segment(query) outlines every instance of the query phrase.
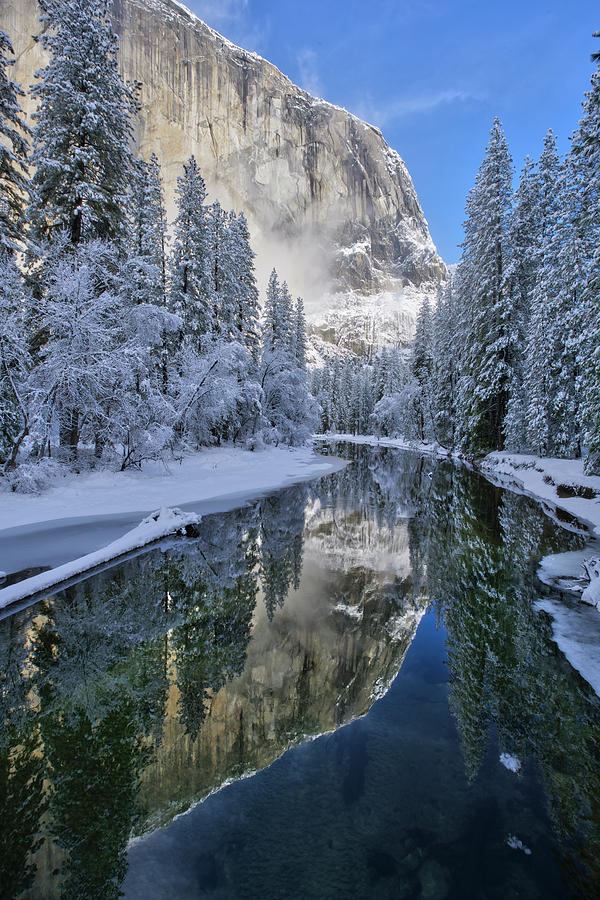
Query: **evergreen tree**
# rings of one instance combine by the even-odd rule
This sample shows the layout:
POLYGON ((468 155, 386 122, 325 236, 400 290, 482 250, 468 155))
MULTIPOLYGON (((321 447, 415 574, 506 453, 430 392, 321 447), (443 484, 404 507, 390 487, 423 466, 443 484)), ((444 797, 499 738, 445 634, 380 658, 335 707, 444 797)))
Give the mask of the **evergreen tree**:
POLYGON ((73 245, 90 238, 124 239, 126 227, 126 198, 131 186, 133 160, 130 148, 132 119, 137 109, 133 91, 120 77, 117 65, 117 40, 112 31, 109 15, 112 0, 40 0, 42 33, 39 39, 43 48, 50 56, 49 64, 39 73, 40 80, 30 91, 38 102, 34 132, 32 161, 35 171, 32 181, 30 214, 35 238, 50 236, 57 230, 66 230, 73 245))
POLYGON ((124 286, 129 294, 131 304, 151 303, 163 306, 166 304, 166 269, 165 250, 167 226, 160 163, 153 152, 148 163, 141 160, 136 161, 131 203, 127 268, 125 275, 127 282, 124 286))
POLYGON ((0 29, 0 253, 15 250, 21 246, 23 238, 23 204, 27 189, 27 163, 28 147, 27 138, 29 131, 24 121, 19 99, 24 94, 19 86, 8 78, 8 68, 14 64, 13 56, 12 44, 7 34, 0 29))
POLYGON ((527 363, 526 344, 533 294, 536 278, 536 255, 538 243, 538 182, 535 176, 533 163, 530 158, 526 157, 516 193, 514 206, 509 225, 509 242, 511 254, 506 271, 506 288, 510 295, 513 314, 511 323, 513 356, 510 372, 511 376, 504 429, 506 448, 515 451, 522 450, 526 445, 526 407, 527 403, 525 382, 527 363))
POLYGON ((507 235, 512 193, 512 162, 500 122, 495 119, 484 160, 477 174, 475 185, 469 193, 466 208, 465 236, 457 280, 460 306, 459 325, 463 356, 459 389, 459 422, 461 443, 466 450, 478 452, 502 448, 504 439, 503 428, 512 377, 510 364, 513 338, 510 295, 506 289, 505 277, 509 254, 507 235))
POLYGON ((590 473, 600 473, 600 345, 597 338, 600 333, 600 139, 600 68, 592 76, 591 89, 586 95, 583 107, 583 115, 573 139, 571 158, 577 179, 579 195, 579 209, 576 219, 581 241, 580 246, 585 259, 586 277, 580 298, 582 333, 578 349, 579 383, 585 442, 587 446, 586 470, 590 473))
POLYGON ((10 253, 5 250, 0 252, 0 282, 2 286, 0 290, 0 465, 7 467, 14 465, 20 447, 29 430, 29 414, 25 387, 25 381, 31 362, 23 327, 24 285, 10 253))
POLYGON ((440 297, 434 311, 432 327, 433 353, 433 380, 432 393, 433 415, 433 428, 435 439, 444 447, 453 448, 455 441, 455 412, 457 373, 457 367, 455 337, 455 299, 451 277, 444 292, 440 297))
POLYGON ((276 272, 273 268, 268 284, 263 323, 263 343, 261 356, 260 377, 263 399, 262 414, 267 423, 265 434, 266 439, 277 444, 281 441, 294 444, 304 443, 316 425, 316 408, 309 391, 306 367, 298 357, 297 339, 298 333, 298 305, 294 314, 292 299, 285 281, 281 286, 276 272))
POLYGON ((545 138, 544 149, 539 161, 536 211, 537 227, 537 238, 534 253, 536 268, 536 277, 531 299, 532 304, 527 341, 527 377, 526 381, 527 407, 527 445, 540 455, 551 455, 554 450, 556 383, 556 332, 557 282, 554 255, 559 225, 559 187, 560 165, 554 137, 550 130, 545 138))
POLYGON ((296 363, 301 370, 306 371, 307 367, 307 349, 306 326, 306 320, 304 310, 304 304, 302 298, 298 297, 296 302, 295 315, 295 324, 294 347, 296 363))
POLYGON ((244 214, 240 213, 236 216, 231 213, 229 227, 232 238, 230 245, 231 265, 237 276, 234 318, 234 332, 239 340, 245 345, 254 363, 257 363, 260 345, 260 310, 259 297, 254 270, 254 253, 250 245, 250 235, 244 214))
POLYGON ((209 220, 204 203, 206 196, 205 184, 193 155, 184 166, 184 175, 178 178, 176 193, 178 215, 174 225, 174 243, 171 261, 170 290, 170 303, 172 311, 181 317, 185 336, 189 336, 194 346, 198 349, 206 335, 214 334, 216 330, 215 313, 215 296, 211 252, 209 220))

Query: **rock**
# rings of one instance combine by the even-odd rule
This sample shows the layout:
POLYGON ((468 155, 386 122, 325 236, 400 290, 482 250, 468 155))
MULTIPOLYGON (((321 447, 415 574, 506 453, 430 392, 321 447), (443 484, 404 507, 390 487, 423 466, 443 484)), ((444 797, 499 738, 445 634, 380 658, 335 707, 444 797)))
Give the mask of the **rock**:
MULTIPOLYGON (((434 295, 448 273, 433 244, 411 179, 400 156, 387 145, 380 131, 342 109, 314 97, 297 87, 269 62, 230 43, 173 0, 113 0, 113 23, 120 40, 120 66, 127 80, 141 82, 141 108, 136 128, 137 148, 146 159, 154 150, 162 161, 169 215, 173 215, 174 189, 184 161, 195 154, 212 198, 246 213, 251 228, 261 282, 274 264, 295 292, 305 295, 308 318, 323 339, 355 352, 368 352, 375 344, 410 340, 423 293, 434 295)), ((41 48, 31 36, 39 32, 37 0, 0 0, 1 23, 14 42, 17 61, 13 77, 28 87, 44 60, 41 48)))

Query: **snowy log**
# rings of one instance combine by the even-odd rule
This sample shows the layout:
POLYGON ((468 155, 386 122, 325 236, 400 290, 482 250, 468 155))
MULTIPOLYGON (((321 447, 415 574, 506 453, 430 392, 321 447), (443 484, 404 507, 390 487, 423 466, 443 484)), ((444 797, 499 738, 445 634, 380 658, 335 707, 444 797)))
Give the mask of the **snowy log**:
POLYGON ((195 535, 201 517, 194 513, 184 513, 180 509, 163 507, 144 519, 140 524, 117 540, 98 550, 60 566, 4 588, 0 590, 0 610, 21 600, 50 589, 57 589, 61 584, 74 577, 170 535, 176 534, 195 535))

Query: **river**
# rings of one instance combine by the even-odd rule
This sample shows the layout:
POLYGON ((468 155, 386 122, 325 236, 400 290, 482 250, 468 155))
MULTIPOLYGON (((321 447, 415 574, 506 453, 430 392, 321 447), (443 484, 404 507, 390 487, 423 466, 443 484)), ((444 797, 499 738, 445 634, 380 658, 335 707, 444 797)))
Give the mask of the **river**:
POLYGON ((552 643, 549 617, 533 605, 541 597, 558 597, 535 577, 542 556, 584 547, 586 534, 551 519, 535 501, 502 490, 464 468, 401 451, 339 445, 334 452, 353 460, 344 470, 316 481, 292 487, 232 512, 203 518, 199 538, 175 539, 0 621, 2 729, 0 740, 0 893, 1 897, 178 898, 320 898, 596 898, 600 892, 600 700, 552 643))

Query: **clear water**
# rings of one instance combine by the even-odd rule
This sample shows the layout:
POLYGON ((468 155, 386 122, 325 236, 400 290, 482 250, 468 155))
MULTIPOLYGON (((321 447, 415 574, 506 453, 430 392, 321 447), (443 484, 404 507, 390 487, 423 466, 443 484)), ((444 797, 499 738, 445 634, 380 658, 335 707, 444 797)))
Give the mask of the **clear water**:
POLYGON ((551 643, 549 622, 531 605, 545 590, 534 575, 540 556, 581 547, 585 538, 551 520, 534 502, 496 489, 475 474, 401 452, 339 447, 354 463, 332 477, 281 492, 240 511, 205 518, 199 539, 173 541, 0 622, 2 722, 0 742, 0 897, 181 898, 562 898, 600 896, 600 701, 551 643), (515 774, 500 763, 501 752, 518 758, 522 768, 515 774))

